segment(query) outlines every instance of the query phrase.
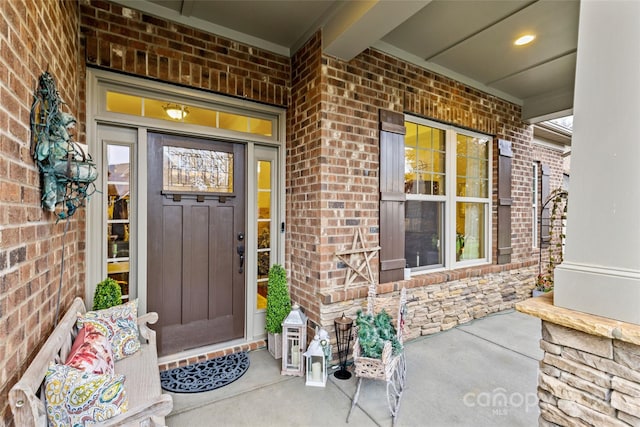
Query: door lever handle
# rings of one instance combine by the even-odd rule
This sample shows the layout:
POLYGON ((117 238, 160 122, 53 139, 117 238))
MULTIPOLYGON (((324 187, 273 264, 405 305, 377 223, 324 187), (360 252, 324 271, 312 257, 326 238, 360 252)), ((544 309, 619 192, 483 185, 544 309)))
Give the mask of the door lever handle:
POLYGON ((239 273, 243 273, 244 257, 245 250, 244 245, 238 245, 237 248, 237 252, 239 256, 240 260, 240 262, 239 273))

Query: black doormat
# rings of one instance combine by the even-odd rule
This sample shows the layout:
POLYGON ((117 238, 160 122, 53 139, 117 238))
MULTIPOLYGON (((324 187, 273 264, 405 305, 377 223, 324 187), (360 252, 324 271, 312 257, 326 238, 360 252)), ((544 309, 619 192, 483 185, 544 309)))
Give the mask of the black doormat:
POLYGON ((198 393, 213 390, 229 384, 241 377, 247 370, 249 366, 249 358, 247 352, 239 352, 223 356, 213 359, 165 371, 160 372, 161 385, 164 390, 177 393, 198 393))

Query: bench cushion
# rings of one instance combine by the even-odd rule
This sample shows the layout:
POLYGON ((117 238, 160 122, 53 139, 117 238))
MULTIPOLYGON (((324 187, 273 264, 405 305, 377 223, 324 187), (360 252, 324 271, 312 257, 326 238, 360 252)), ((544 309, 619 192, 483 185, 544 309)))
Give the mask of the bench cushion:
POLYGON ((48 370, 45 379, 46 408, 50 426, 68 426, 85 425, 106 420, 126 411, 128 402, 124 386, 125 377, 121 375, 97 374, 81 371, 66 365, 52 364, 48 370))

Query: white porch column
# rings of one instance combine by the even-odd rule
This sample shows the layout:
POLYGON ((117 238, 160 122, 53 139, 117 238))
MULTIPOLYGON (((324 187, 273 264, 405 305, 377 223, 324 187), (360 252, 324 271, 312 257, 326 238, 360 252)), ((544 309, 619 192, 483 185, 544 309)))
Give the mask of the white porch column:
POLYGON ((555 271, 554 305, 640 325, 640 23, 640 1, 602 1, 582 0, 580 10, 579 32, 574 107, 574 127, 572 143, 572 158, 565 260, 555 271))

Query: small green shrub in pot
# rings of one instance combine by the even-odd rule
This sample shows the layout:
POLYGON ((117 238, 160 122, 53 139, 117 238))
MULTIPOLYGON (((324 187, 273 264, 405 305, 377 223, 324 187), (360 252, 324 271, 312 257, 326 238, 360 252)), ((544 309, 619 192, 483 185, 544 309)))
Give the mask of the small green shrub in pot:
POLYGON ((291 310, 291 302, 287 284, 286 271, 281 265, 275 264, 269 269, 268 280, 266 314, 266 323, 265 327, 268 333, 278 334, 282 332, 282 323, 291 310))
POLYGON ((94 296, 93 310, 99 310, 122 304, 121 286, 113 278, 106 278, 97 285, 94 296))

